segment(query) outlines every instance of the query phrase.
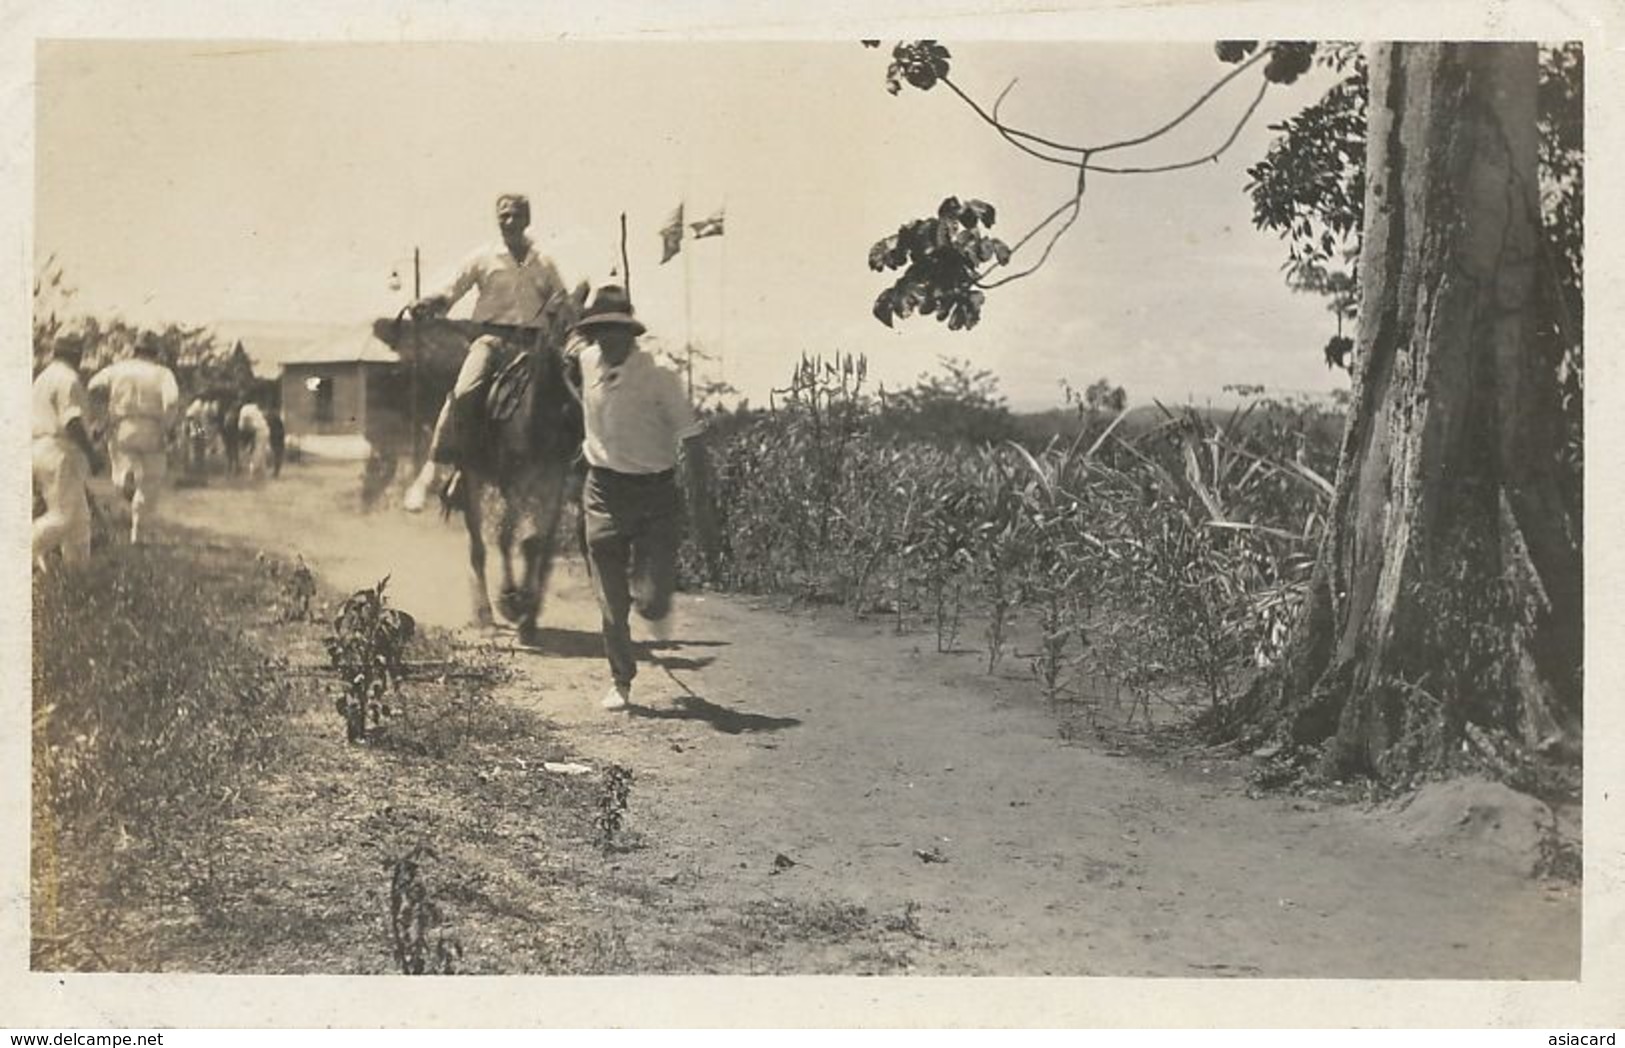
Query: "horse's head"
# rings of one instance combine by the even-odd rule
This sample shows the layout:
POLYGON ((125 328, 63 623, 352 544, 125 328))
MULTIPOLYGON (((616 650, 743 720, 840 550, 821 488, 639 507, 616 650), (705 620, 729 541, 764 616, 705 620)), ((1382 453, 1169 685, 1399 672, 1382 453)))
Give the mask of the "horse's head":
POLYGON ((508 474, 545 464, 566 464, 574 458, 583 435, 579 404, 566 376, 565 344, 585 305, 589 287, 584 281, 572 292, 561 291, 549 302, 542 319, 541 330, 524 372, 501 379, 492 400, 504 402, 500 410, 493 403, 492 436, 498 459, 498 472, 508 474))
POLYGON ((590 288, 586 281, 582 281, 573 292, 560 291, 554 302, 549 305, 544 325, 547 330, 547 340, 552 346, 561 347, 565 344, 574 326, 581 317, 590 288))

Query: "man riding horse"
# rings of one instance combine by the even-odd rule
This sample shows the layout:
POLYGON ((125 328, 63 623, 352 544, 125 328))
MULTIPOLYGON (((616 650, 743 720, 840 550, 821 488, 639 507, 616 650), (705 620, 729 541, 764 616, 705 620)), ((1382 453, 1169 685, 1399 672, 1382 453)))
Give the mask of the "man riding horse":
POLYGON ((413 303, 415 315, 441 316, 472 289, 479 291, 471 320, 484 332, 473 341, 433 429, 428 461, 405 495, 403 505, 408 512, 421 512, 432 489, 438 489, 447 503, 456 504, 466 495, 460 474, 478 450, 485 424, 485 404, 491 380, 508 360, 534 346, 542 332, 550 332, 568 296, 555 264, 538 253, 526 231, 530 224, 530 204, 524 195, 506 193, 497 199, 496 212, 501 240, 470 255, 446 290, 413 303), (445 467, 459 467, 447 477, 445 467))

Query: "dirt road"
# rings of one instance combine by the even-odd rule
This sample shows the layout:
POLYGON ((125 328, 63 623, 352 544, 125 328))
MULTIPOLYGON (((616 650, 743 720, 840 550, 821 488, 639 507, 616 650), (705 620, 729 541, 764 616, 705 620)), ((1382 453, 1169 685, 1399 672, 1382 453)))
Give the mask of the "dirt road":
MULTIPOLYGON (((978 655, 939 655, 929 633, 896 636, 889 621, 856 621, 844 612, 784 612, 753 598, 683 595, 674 637, 641 672, 631 715, 602 712, 597 703, 607 683, 596 632, 597 617, 578 562, 563 561, 543 616, 544 650, 506 654, 522 675, 501 697, 553 722, 588 764, 621 763, 637 774, 627 821, 643 845, 616 858, 616 875, 647 887, 618 933, 649 970, 752 972, 755 953, 697 933, 706 913, 748 910, 759 918, 745 933, 783 936, 774 969, 802 972, 906 971, 936 974, 1574 979, 1580 970, 1580 898, 1577 886, 1537 882, 1525 874, 1530 854, 1501 847, 1519 838, 1521 809, 1495 807, 1493 789, 1457 800, 1463 817, 1426 823, 1400 814, 1284 797, 1248 799, 1242 763, 1195 751, 1131 754, 1091 734, 1058 731, 1058 719, 1026 681, 988 676, 978 655), (839 923, 856 910, 881 917, 887 937, 842 937, 839 923)), ((359 466, 302 466, 262 489, 214 487, 174 492, 166 516, 309 562, 331 586, 355 589, 389 573, 392 601, 433 626, 459 627, 468 617, 460 527, 393 511, 361 516, 354 506, 359 466)))

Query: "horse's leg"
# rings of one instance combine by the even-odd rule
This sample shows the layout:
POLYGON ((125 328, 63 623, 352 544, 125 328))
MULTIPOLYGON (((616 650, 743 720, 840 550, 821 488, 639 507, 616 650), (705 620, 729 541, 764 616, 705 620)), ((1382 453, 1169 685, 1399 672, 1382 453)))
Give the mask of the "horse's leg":
POLYGON ((469 542, 469 581, 474 624, 482 628, 489 628, 494 624, 485 574, 486 550, 483 534, 483 484, 471 474, 464 473, 465 503, 463 514, 469 542))
POLYGON ((527 493, 521 485, 511 485, 503 494, 503 506, 498 525, 499 548, 501 563, 501 579, 500 610, 505 619, 520 625, 533 619, 530 609, 532 596, 526 588, 528 569, 523 569, 516 578, 514 563, 514 548, 519 529, 521 514, 526 504, 527 493))
POLYGON ((545 600, 547 587, 557 550, 558 534, 565 493, 565 472, 556 466, 547 465, 538 478, 531 502, 531 515, 536 531, 523 542, 525 588, 529 596, 528 611, 522 631, 527 627, 533 634, 545 600))

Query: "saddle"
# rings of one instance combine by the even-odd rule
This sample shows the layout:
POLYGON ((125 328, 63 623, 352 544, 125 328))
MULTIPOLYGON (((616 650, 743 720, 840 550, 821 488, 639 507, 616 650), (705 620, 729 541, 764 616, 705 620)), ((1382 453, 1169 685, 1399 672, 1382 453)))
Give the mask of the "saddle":
MULTIPOLYGON (((499 368, 491 381, 483 403, 486 435, 495 427, 511 419, 526 403, 537 377, 537 351, 528 350, 518 353, 499 368)), ((565 398, 558 420, 564 433, 581 439, 582 422, 578 394, 565 398)), ((563 361, 564 379, 573 392, 580 387, 579 361, 570 356, 563 361)))
POLYGON ((485 420, 492 424, 504 422, 511 418, 522 406, 534 380, 533 353, 527 350, 517 353, 500 367, 492 378, 484 402, 485 420))

